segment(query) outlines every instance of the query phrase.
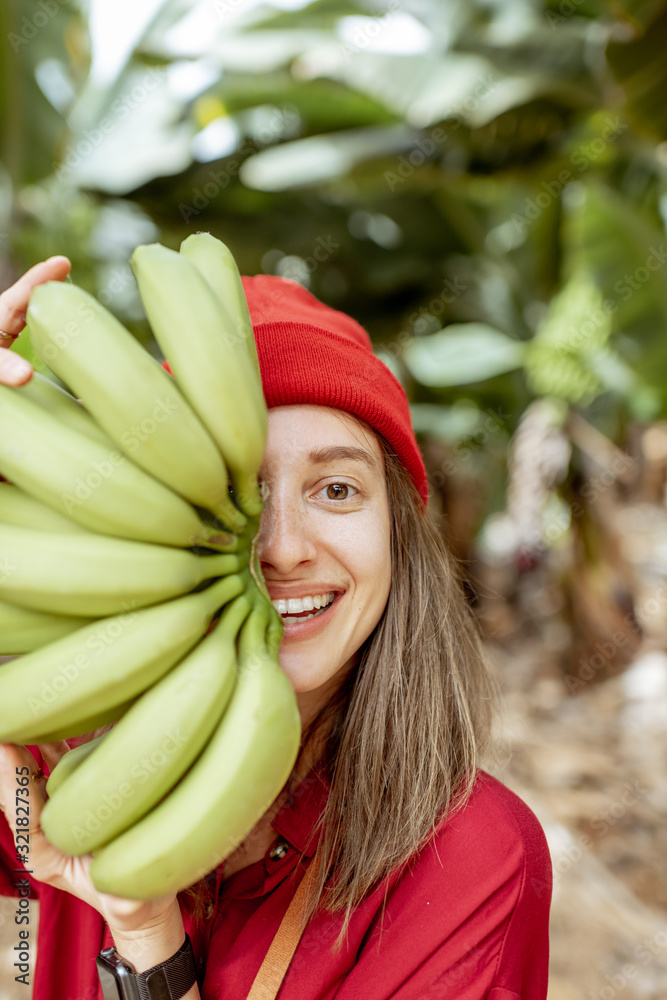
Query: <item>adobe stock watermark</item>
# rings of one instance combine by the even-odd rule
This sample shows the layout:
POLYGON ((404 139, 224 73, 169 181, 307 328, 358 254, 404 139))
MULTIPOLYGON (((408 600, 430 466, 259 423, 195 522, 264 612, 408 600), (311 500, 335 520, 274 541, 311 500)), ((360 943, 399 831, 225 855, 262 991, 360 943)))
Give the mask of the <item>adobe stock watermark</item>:
POLYGON ((638 266, 633 272, 624 274, 623 278, 618 280, 614 285, 614 289, 623 301, 627 301, 637 291, 649 281, 654 273, 660 269, 667 261, 667 254, 662 243, 659 247, 649 247, 649 253, 643 265, 638 266))
POLYGON ((282 105, 273 110, 266 124, 257 129, 253 137, 244 139, 239 145, 234 156, 226 159, 223 167, 208 171, 207 178, 201 185, 193 189, 193 195, 189 203, 179 203, 178 209, 183 221, 187 223, 206 209, 219 194, 226 189, 232 180, 239 174, 245 158, 274 143, 298 118, 298 113, 292 105, 282 105))
MULTIPOLYGON (((43 348, 44 359, 37 354, 32 361, 34 370, 49 377, 49 367, 45 359, 53 361, 59 352, 66 349, 71 340, 82 332, 87 324, 94 320, 99 311, 93 299, 93 304, 89 305, 82 302, 74 309, 72 315, 79 318, 71 320, 57 331, 54 337, 55 342, 47 345, 43 348)), ((102 305, 108 306, 118 294, 134 282, 130 266, 122 268, 115 268, 106 282, 97 294, 97 298, 102 305)))
POLYGON ((397 0, 390 0, 386 6, 386 10, 373 16, 365 16, 356 18, 356 24, 351 36, 351 45, 341 41, 339 48, 349 63, 356 52, 362 51, 382 34, 385 29, 391 24, 395 14, 402 12, 401 3, 397 0))
POLYGON ((564 674, 564 681, 571 695, 585 687, 602 670, 608 667, 614 660, 618 651, 628 645, 631 633, 640 634, 643 624, 651 621, 664 607, 667 600, 667 584, 661 583, 652 597, 647 598, 624 615, 623 622, 627 629, 618 629, 604 639, 595 643, 595 652, 586 659, 580 658, 576 674, 564 674))
MULTIPOLYGON (((61 664, 51 681, 43 680, 38 696, 32 695, 28 697, 28 706, 35 718, 39 718, 60 696, 71 684, 76 682, 80 675, 94 664, 94 659, 86 652, 80 651, 68 662, 61 664)), ((137 612, 131 603, 123 604, 124 613, 115 616, 101 623, 86 639, 85 647, 93 653, 101 653, 116 640, 136 617, 137 612)))
POLYGON ((496 412, 489 409, 485 410, 475 429, 461 441, 457 443, 453 450, 453 457, 444 461, 438 470, 431 474, 430 478, 432 483, 439 488, 443 486, 447 478, 460 470, 462 464, 471 463, 474 455, 483 449, 493 437, 506 428, 510 415, 499 408, 496 412))
POLYGON ((401 357, 405 347, 415 336, 424 333, 430 319, 437 319, 445 314, 447 306, 453 304, 470 286, 462 281, 458 276, 445 278, 440 293, 411 313, 406 320, 406 325, 389 344, 383 345, 383 349, 394 358, 401 357))
POLYGON ((322 264, 330 260, 340 248, 341 244, 330 234, 318 236, 310 249, 310 253, 305 256, 297 255, 289 255, 282 258, 279 263, 279 276, 305 284, 310 275, 322 264))
POLYGON ((0 556, 0 585, 7 583, 11 578, 14 572, 16 572, 18 567, 14 563, 13 564, 8 556, 0 556))
POLYGON ((640 973, 639 965, 647 966, 667 947, 667 924, 655 932, 651 938, 646 938, 634 947, 634 954, 637 958, 639 964, 627 963, 615 974, 605 974, 606 983, 598 990, 589 990, 585 1000, 613 1000, 621 994, 632 980, 640 973))
POLYGON ((183 733, 177 728, 170 728, 164 734, 158 745, 132 765, 129 771, 129 778, 134 780, 121 781, 115 789, 104 791, 98 804, 93 808, 87 810, 81 822, 71 826, 71 832, 78 845, 84 844, 89 840, 90 834, 96 833, 122 807, 125 802, 141 792, 141 788, 156 774, 160 772, 191 738, 183 733))
POLYGON ((70 5, 71 0, 38 0, 37 7, 30 16, 23 16, 20 23, 20 33, 8 32, 7 38, 14 52, 18 53, 21 49, 37 36, 40 30, 56 17, 62 8, 70 5))
POLYGON ((561 0, 561 2, 556 10, 549 9, 544 12, 547 22, 553 31, 561 24, 567 21, 570 16, 576 12, 578 7, 585 3, 585 0, 561 0))
MULTIPOLYGON (((595 503, 611 489, 619 479, 623 479, 636 468, 635 460, 617 448, 607 467, 603 469, 596 475, 589 478, 579 491, 579 495, 587 501, 589 507, 595 503)), ((571 526, 571 520, 581 518, 587 509, 575 499, 568 504, 567 510, 560 510, 552 516, 538 539, 530 543, 529 549, 531 554, 544 554, 571 526)))
MULTIPOLYGON (((118 450, 104 452, 104 456, 92 461, 91 471, 77 478, 71 492, 62 492, 60 498, 68 515, 89 500, 95 490, 112 478, 117 468, 127 461, 125 454, 118 450)), ((179 411, 174 398, 166 395, 155 399, 153 407, 149 414, 136 424, 130 426, 120 434, 120 440, 126 453, 133 455, 147 442, 161 424, 170 419, 179 411)))
POLYGON ((434 155, 440 146, 447 142, 449 131, 458 129, 466 119, 496 88, 496 83, 490 75, 480 79, 470 95, 447 114, 447 127, 436 126, 425 135, 418 138, 409 153, 398 155, 396 169, 384 171, 383 177, 392 193, 400 185, 414 175, 415 171, 434 155))
POLYGON ((567 329, 569 336, 568 340, 560 343, 557 348, 559 353, 566 354, 583 346, 595 333, 608 327, 609 319, 619 310, 619 300, 626 302, 650 280, 654 274, 662 268, 667 261, 667 254, 663 243, 658 246, 650 246, 648 254, 643 264, 638 266, 631 272, 627 272, 613 284, 619 299, 610 298, 604 299, 596 309, 586 308, 585 317, 579 326, 570 325, 567 329))
POLYGON ((541 182, 541 190, 533 198, 527 197, 524 202, 523 213, 516 212, 511 215, 510 221, 517 231, 522 231, 533 224, 561 193, 566 186, 587 170, 602 154, 610 143, 614 142, 629 126, 627 122, 622 122, 618 116, 607 115, 604 125, 596 139, 582 143, 569 155, 569 161, 575 170, 563 168, 554 179, 541 182))
MULTIPOLYGON (((596 840, 604 836, 645 796, 650 792, 650 788, 642 785, 638 779, 624 782, 623 789, 611 804, 597 812, 589 821, 589 825, 595 836, 583 832, 575 838, 553 859, 553 883, 556 884, 580 862, 586 853, 594 847, 596 840)), ((532 887, 538 896, 548 887, 541 884, 537 879, 532 879, 532 887)))
POLYGON ((82 136, 77 142, 67 146, 59 162, 54 162, 51 167, 56 177, 61 180, 73 171, 104 142, 105 138, 115 130, 120 122, 127 118, 136 108, 142 104, 158 85, 165 74, 164 70, 149 68, 132 88, 114 100, 110 107, 110 115, 104 117, 94 127, 84 129, 82 136))

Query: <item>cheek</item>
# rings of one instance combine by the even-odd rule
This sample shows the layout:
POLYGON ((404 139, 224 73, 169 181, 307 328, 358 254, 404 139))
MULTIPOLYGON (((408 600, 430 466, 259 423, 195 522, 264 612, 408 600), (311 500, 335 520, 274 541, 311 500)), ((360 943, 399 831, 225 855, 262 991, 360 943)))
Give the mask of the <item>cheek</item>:
POLYGON ((349 574, 353 578, 355 595, 360 611, 365 619, 374 617, 373 628, 381 615, 386 603, 391 583, 391 560, 388 527, 375 521, 364 523, 360 523, 344 533, 345 537, 341 538, 338 550, 349 574))

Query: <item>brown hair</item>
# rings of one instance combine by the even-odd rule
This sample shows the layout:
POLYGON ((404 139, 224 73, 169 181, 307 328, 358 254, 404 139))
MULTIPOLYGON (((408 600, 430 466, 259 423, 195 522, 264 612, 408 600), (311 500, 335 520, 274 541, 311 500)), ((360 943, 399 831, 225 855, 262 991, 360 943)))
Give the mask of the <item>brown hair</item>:
POLYGON ((483 650, 476 623, 465 597, 460 571, 429 509, 424 514, 422 502, 407 471, 382 439, 390 509, 392 581, 387 604, 378 625, 363 647, 360 661, 338 692, 303 732, 301 754, 312 741, 322 740, 322 761, 331 789, 317 828, 326 827, 317 852, 322 854, 320 870, 303 910, 303 927, 319 904, 330 913, 345 911, 343 924, 333 950, 340 951, 354 907, 394 870, 405 865, 416 850, 424 845, 444 816, 462 807, 470 796, 476 771, 491 748, 491 730, 499 691, 483 650))
MULTIPOLYGON (((325 828, 318 850, 322 863, 302 911, 302 928, 318 906, 331 913, 345 911, 342 928, 333 947, 340 952, 354 907, 395 870, 403 866, 430 837, 443 817, 462 807, 471 793, 476 771, 491 745, 491 731, 498 689, 487 662, 474 618, 465 598, 461 575, 430 510, 426 511, 408 472, 382 438, 391 523, 391 588, 383 616, 362 648, 358 665, 303 732, 299 757, 284 790, 289 800, 299 787, 299 764, 314 747, 330 786, 327 802, 315 829, 325 828)), ((196 915, 213 911, 211 893, 201 883, 186 893, 196 915)))

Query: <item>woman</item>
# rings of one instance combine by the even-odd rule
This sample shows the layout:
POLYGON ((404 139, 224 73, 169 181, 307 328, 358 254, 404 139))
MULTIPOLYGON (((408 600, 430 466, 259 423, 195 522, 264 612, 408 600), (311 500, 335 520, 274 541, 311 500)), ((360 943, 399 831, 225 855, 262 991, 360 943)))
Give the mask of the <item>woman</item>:
MULTIPOLYGON (((86 859, 66 859, 37 830, 43 787, 37 764, 53 765, 67 745, 35 748, 37 763, 26 748, 3 748, 0 793, 10 828, 14 821, 15 769, 38 776, 31 783, 30 888, 40 899, 39 957, 34 976, 34 1000, 98 997, 95 954, 110 945, 140 973, 173 959, 192 938, 199 982, 172 997, 244 1000, 310 861, 318 853, 303 913, 305 929, 281 987, 280 1000, 431 1000, 543 1000, 546 996, 551 868, 543 832, 528 806, 478 766, 488 741, 494 690, 457 575, 425 508, 427 483, 404 392, 387 368, 374 356, 366 333, 350 318, 323 305, 298 284, 260 275, 244 281, 255 331, 269 416, 268 443, 261 474, 266 499, 257 548, 269 592, 286 625, 279 662, 295 688, 303 729, 302 751, 284 791, 241 846, 210 877, 187 893, 140 904, 98 894, 88 880, 86 859)), ((0 297, 0 327, 11 340, 23 327, 30 289, 40 281, 65 278, 70 262, 59 256, 36 266, 0 297)), ((16 893, 11 831, 4 828, 5 894, 16 893)), ((30 376, 6 355, 0 350, 0 381, 17 385, 30 376)))

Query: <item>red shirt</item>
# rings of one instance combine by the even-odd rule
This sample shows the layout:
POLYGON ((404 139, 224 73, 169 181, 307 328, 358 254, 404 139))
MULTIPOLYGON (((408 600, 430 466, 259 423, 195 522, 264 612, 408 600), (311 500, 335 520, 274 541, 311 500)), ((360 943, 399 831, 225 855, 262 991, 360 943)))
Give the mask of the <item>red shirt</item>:
MULTIPOLYGON (((472 797, 465 808, 440 824, 435 840, 417 853, 406 870, 391 877, 383 913, 384 883, 366 897, 353 913, 346 946, 336 955, 329 950, 342 924, 342 914, 316 913, 303 935, 279 993, 279 1000, 528 1000, 545 1000, 547 994, 548 924, 552 879, 550 858, 541 825, 527 805, 499 781, 479 771, 472 797)), ((272 823, 286 849, 242 869, 222 882, 223 863, 213 876, 219 895, 214 917, 197 930, 186 913, 185 919, 199 965, 202 1000, 244 1000, 302 876, 301 853, 311 858, 318 842, 306 843, 326 800, 327 788, 316 769, 305 779, 272 823)), ((99 913, 65 892, 31 882, 40 903, 37 969, 32 962, 33 1000, 96 1000, 100 997, 94 959, 100 948, 113 943, 99 913)), ((0 829, 0 893, 13 894, 11 870, 17 868, 11 838, 3 817, 0 829)))

